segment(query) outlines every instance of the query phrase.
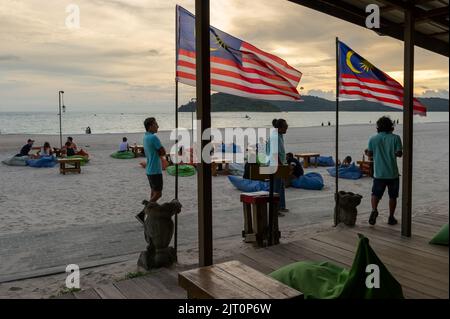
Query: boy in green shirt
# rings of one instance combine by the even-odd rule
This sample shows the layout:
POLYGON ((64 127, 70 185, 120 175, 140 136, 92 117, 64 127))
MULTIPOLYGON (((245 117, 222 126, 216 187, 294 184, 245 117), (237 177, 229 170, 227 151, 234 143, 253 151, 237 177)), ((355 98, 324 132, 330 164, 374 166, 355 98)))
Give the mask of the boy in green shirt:
POLYGON ((366 155, 373 157, 374 167, 374 175, 371 200, 372 210, 369 220, 370 225, 375 225, 378 214, 378 204, 382 197, 386 188, 388 188, 389 200, 389 214, 388 225, 394 225, 398 223, 394 216, 399 192, 399 174, 396 157, 402 157, 402 143, 399 136, 392 133, 394 129, 394 124, 389 117, 383 116, 377 122, 377 134, 371 137, 368 144, 368 149, 366 149, 366 155))

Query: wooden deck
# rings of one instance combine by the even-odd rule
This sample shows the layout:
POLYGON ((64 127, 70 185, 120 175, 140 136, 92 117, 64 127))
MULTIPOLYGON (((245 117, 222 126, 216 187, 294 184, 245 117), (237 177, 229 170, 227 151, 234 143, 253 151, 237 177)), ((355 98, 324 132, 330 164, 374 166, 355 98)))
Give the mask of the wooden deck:
MULTIPOLYGON (((449 299, 449 248, 444 246, 428 245, 429 241, 442 225, 448 222, 448 215, 429 214, 413 217, 413 238, 405 238, 400 236, 400 225, 392 226, 386 225, 380 216, 375 227, 369 226, 363 217, 357 217, 363 222, 353 228, 341 226, 311 235, 299 240, 266 248, 254 248, 250 246, 238 255, 226 259, 229 260, 238 260, 263 273, 267 274, 281 267, 290 263, 303 260, 322 261, 329 261, 345 267, 350 268, 357 248, 357 233, 361 233, 368 237, 371 246, 388 269, 401 284, 406 298, 449 299)), ((197 267, 193 265, 189 267, 175 267, 171 269, 161 269, 147 276, 122 281, 109 284, 102 287, 64 295, 59 298, 87 298, 91 299, 110 298, 120 299, 125 298, 178 299, 186 297, 186 292, 178 286, 177 276, 180 271, 197 267)))

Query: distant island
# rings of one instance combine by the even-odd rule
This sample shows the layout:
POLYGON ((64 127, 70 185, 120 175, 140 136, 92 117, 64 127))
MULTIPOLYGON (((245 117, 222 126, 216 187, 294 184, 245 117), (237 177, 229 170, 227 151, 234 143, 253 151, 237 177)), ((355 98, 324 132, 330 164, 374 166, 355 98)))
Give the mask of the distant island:
MULTIPOLYGON (((231 95, 223 93, 216 93, 211 95, 212 112, 301 112, 330 111, 335 111, 335 101, 331 101, 320 97, 306 95, 302 96, 302 102, 280 101, 274 101, 258 100, 231 95)), ((399 110, 390 108, 378 103, 360 100, 340 101, 339 105, 340 111, 355 112, 394 112, 399 110)), ((449 100, 440 98, 418 98, 427 108, 429 112, 449 112, 449 100)), ((179 107, 179 112, 192 112, 196 107, 195 102, 190 102, 179 107)))

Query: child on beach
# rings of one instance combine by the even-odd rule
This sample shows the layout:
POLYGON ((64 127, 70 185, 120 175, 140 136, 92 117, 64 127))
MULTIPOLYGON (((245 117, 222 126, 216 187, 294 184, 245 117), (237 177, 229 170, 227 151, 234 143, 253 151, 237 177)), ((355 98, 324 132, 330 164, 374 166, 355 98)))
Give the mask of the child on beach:
POLYGON ((346 156, 343 161, 341 165, 342 166, 347 167, 351 165, 352 161, 352 160, 351 156, 346 156))
POLYGON ((119 152, 125 152, 129 151, 129 145, 127 141, 127 137, 123 137, 122 142, 121 144, 120 142, 119 148, 119 152))

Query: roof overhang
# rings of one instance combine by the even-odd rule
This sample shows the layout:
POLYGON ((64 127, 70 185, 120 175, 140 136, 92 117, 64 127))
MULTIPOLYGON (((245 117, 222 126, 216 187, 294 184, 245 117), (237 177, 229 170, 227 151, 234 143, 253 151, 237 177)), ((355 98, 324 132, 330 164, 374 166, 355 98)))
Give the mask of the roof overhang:
POLYGON ((407 0, 288 0, 290 1, 363 27, 366 27, 366 19, 369 13, 366 13, 366 7, 370 4, 374 4, 380 6, 380 28, 373 30, 378 34, 392 37, 403 41, 404 35, 405 10, 413 10, 414 14, 415 24, 414 43, 417 46, 448 57, 449 53, 449 0, 417 0, 413 1, 407 0))

